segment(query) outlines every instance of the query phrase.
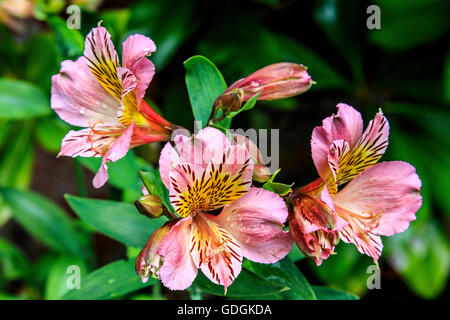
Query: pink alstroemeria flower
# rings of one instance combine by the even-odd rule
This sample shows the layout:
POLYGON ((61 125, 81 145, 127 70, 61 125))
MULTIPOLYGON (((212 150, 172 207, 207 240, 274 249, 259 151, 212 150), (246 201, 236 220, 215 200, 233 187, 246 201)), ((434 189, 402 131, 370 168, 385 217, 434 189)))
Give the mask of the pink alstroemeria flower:
POLYGON ((291 249, 292 241, 289 232, 283 231, 283 226, 288 214, 284 201, 275 193, 259 188, 252 187, 253 163, 245 146, 233 144, 217 129, 205 128, 193 137, 178 135, 175 139, 175 148, 168 142, 160 154, 160 171, 161 179, 169 190, 171 202, 180 217, 160 242, 156 243, 151 238, 145 248, 159 248, 152 251, 152 255, 141 254, 136 263, 136 270, 145 282, 150 273, 160 278, 165 286, 173 290, 182 290, 188 288, 196 277, 199 268, 213 283, 229 287, 240 272, 243 257, 262 263, 273 263, 285 257, 291 249))
POLYGON ((303 187, 298 191, 307 190, 307 194, 319 198, 319 194, 323 195, 322 190, 328 190, 332 201, 324 201, 330 211, 334 212, 347 223, 342 230, 335 231, 344 242, 353 243, 361 253, 371 256, 376 263, 381 255, 382 247, 381 235, 390 236, 406 230, 410 222, 415 220, 415 214, 421 206, 422 198, 420 194, 421 182, 414 167, 407 163, 399 161, 377 163, 385 151, 388 145, 389 125, 381 110, 377 113, 364 132, 361 114, 352 107, 345 104, 338 104, 338 113, 323 120, 322 126, 314 128, 312 136, 311 145, 313 161, 321 178, 311 184, 314 188, 303 187), (339 190, 340 185, 347 185, 339 190))
POLYGON ((108 179, 107 166, 108 161, 116 161, 125 156, 129 149, 146 143, 169 140, 174 126, 156 113, 143 99, 146 90, 155 72, 155 68, 152 62, 145 58, 156 50, 156 46, 150 38, 137 34, 128 37, 123 44, 122 57, 122 67, 120 66, 118 56, 107 30, 99 24, 99 27, 93 29, 86 38, 84 56, 78 58, 75 62, 68 60, 62 62, 60 72, 52 77, 51 106, 62 119, 72 125, 87 128, 77 131, 70 131, 63 140, 59 155, 75 157, 103 157, 102 164, 93 181, 93 185, 97 188, 101 187, 108 179))

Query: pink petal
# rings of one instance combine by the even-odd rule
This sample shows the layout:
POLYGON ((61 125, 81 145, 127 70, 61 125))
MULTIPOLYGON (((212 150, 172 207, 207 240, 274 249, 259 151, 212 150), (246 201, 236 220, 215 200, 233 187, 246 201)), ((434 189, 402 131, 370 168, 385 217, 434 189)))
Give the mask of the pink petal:
POLYGON ((134 121, 112 144, 103 158, 101 166, 98 171, 93 180, 93 184, 95 188, 99 188, 105 184, 108 178, 107 167, 107 163, 111 161, 115 162, 125 156, 129 150, 133 132, 135 126, 134 121))
POLYGON ((159 275, 164 285, 172 290, 183 290, 189 287, 197 275, 198 270, 191 257, 189 245, 192 225, 192 219, 189 215, 189 217, 182 219, 176 223, 162 241, 158 253, 164 257, 164 262, 159 272, 159 275))
MULTIPOLYGON (((328 162, 328 157, 331 139, 327 131, 323 126, 317 127, 313 130, 311 141, 311 152, 315 167, 320 177, 325 181, 327 181, 330 174, 330 168, 328 162)), ((322 123, 330 122, 331 118, 326 118, 322 123)))
POLYGON ((106 29, 99 25, 99 28, 93 28, 86 38, 85 43, 84 55, 90 70, 95 77, 105 90, 113 96, 120 102, 122 98, 122 83, 118 73, 118 69, 120 66, 118 57, 110 36, 106 29))
POLYGON ((121 135, 119 138, 117 138, 108 151, 106 155, 107 159, 114 162, 124 157, 127 153, 130 147, 130 144, 132 139, 133 131, 135 127, 135 123, 133 122, 121 135))
POLYGON ((118 126, 120 125, 116 118, 116 114, 120 101, 106 91, 92 74, 87 65, 85 57, 80 57, 75 62, 68 60, 62 62, 60 72, 52 77, 51 102, 51 106, 60 117, 63 120, 73 125, 83 127, 87 127, 96 123, 101 122, 105 125, 118 126))
POLYGON ((332 198, 328 190, 328 188, 326 184, 325 184, 323 189, 321 193, 321 199, 331 210, 334 214, 333 217, 335 221, 334 227, 333 230, 334 231, 342 230, 348 223, 336 213, 336 209, 332 198))
POLYGON ((123 88, 122 91, 122 101, 124 97, 124 96, 136 88, 137 80, 135 76, 129 69, 120 67, 117 70, 118 76, 122 83, 123 88))
POLYGON ((415 220, 415 214, 421 206, 422 202, 422 198, 420 194, 421 182, 414 167, 407 163, 398 161, 379 163, 366 170, 354 179, 342 190, 334 197, 335 205, 365 218, 373 224, 373 232, 383 235, 392 235, 403 231, 407 229, 411 221, 415 220))
POLYGON ((225 207, 221 213, 216 217, 211 218, 230 232, 238 242, 242 249, 242 254, 249 259, 261 263, 273 263, 285 257, 289 252, 292 246, 292 240, 289 232, 283 231, 283 225, 287 218, 288 214, 285 202, 275 193, 259 188, 252 187, 248 192, 236 201, 225 207))
POLYGON ((362 133, 363 123, 361 114, 352 107, 345 104, 341 103, 337 105, 338 111, 337 115, 333 115, 323 120, 322 126, 316 127, 313 131, 311 142, 311 148, 313 160, 317 170, 321 178, 326 181, 330 173, 330 170, 328 164, 328 158, 330 147, 333 141, 338 140, 342 140, 347 141, 351 149, 356 144, 362 133))
POLYGON ((363 121, 360 113, 352 107, 348 105, 340 102, 337 106, 338 110, 337 116, 333 116, 333 122, 331 136, 333 141, 336 140, 344 140, 348 142, 351 148, 353 147, 361 136, 363 128, 363 121))
POLYGON ((178 135, 175 139, 175 144, 181 159, 182 163, 187 163, 199 165, 206 168, 210 162, 217 163, 221 163, 225 150, 232 145, 225 135, 220 131, 214 128, 207 127, 197 133, 194 138, 190 138, 183 135, 178 135))
POLYGON ((161 179, 168 190, 170 187, 170 178, 169 174, 173 169, 176 166, 180 164, 180 158, 176 150, 172 146, 169 141, 164 147, 161 152, 159 160, 159 168, 161 179))
MULTIPOLYGON (((389 125, 387 120, 380 111, 376 115, 374 119, 370 121, 368 126, 364 133, 353 148, 345 148, 339 156, 338 165, 334 165, 338 167, 336 174, 336 181, 339 186, 350 181, 359 174, 376 163, 377 163, 384 153, 388 145, 389 125)), ((329 164, 333 167, 332 163, 329 164)))
POLYGON ((347 243, 353 243, 357 247, 358 251, 369 256, 373 258, 376 264, 381 255, 383 247, 381 237, 373 233, 368 231, 364 232, 362 228, 353 224, 349 224, 341 231, 339 231, 339 235, 342 240, 347 243))
POLYGON ((241 271, 242 259, 241 249, 236 241, 230 233, 213 221, 208 217, 214 217, 207 214, 200 213, 195 216, 193 226, 191 232, 191 242, 190 249, 193 261, 211 281, 217 284, 222 285, 226 288, 229 287, 241 271))
MULTIPOLYGON (((251 185, 253 166, 247 155, 248 161, 241 165, 227 164, 228 156, 228 152, 220 164, 215 164, 211 161, 206 169, 198 165, 192 164, 181 164, 174 167, 169 173, 170 185, 169 191, 171 202, 179 216, 185 217, 195 211, 202 210, 206 211, 218 209, 238 199, 247 192, 251 185)), ((229 149, 241 148, 241 146, 231 146, 229 149)))
POLYGON ((122 60, 123 66, 129 69, 134 73, 132 68, 134 64, 143 58, 150 55, 156 51, 156 47, 152 39, 143 35, 139 34, 129 36, 123 43, 122 46, 123 49, 122 54, 122 60))
POLYGON ((105 157, 103 157, 101 165, 98 171, 94 177, 93 181, 93 185, 95 188, 99 188, 103 186, 109 178, 107 170, 107 158, 105 157))
POLYGON ((101 150, 107 150, 114 141, 116 137, 112 135, 102 135, 94 133, 91 129, 82 129, 84 130, 75 131, 71 130, 62 140, 61 150, 58 156, 67 156, 74 157, 78 156, 85 157, 99 157, 103 155, 101 150))
POLYGON ((155 73, 155 68, 152 62, 145 57, 156 51, 156 47, 154 43, 150 38, 138 34, 130 36, 124 41, 123 46, 122 60, 124 67, 128 68, 136 77, 138 81, 136 89, 136 95, 138 106, 144 96, 145 92, 155 73))

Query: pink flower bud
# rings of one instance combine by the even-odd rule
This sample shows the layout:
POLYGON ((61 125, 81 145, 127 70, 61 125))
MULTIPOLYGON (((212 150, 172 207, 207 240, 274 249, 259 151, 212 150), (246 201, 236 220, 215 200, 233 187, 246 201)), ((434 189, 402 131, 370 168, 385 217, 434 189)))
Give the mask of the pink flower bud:
POLYGON ((152 234, 147 243, 136 259, 135 268, 137 274, 142 278, 142 282, 147 282, 150 275, 154 278, 159 279, 159 270, 162 265, 164 261, 163 257, 157 253, 158 252, 161 242, 168 233, 172 227, 179 220, 171 220, 166 222, 163 226, 158 229, 152 234))
POLYGON ((281 63, 275 63, 258 70, 245 78, 239 80, 234 83, 225 91, 226 93, 232 90, 239 88, 244 91, 244 101, 249 100, 252 96, 261 91, 258 100, 273 100, 286 98, 300 94, 308 90, 314 82, 312 80, 310 76, 307 72, 307 67, 300 64, 283 62, 281 63))
POLYGON ((313 258, 318 266, 333 253, 335 245, 337 244, 338 239, 336 227, 336 215, 332 209, 328 207, 326 203, 296 190, 296 192, 290 198, 290 212, 288 220, 291 234, 298 247, 305 256, 313 258))

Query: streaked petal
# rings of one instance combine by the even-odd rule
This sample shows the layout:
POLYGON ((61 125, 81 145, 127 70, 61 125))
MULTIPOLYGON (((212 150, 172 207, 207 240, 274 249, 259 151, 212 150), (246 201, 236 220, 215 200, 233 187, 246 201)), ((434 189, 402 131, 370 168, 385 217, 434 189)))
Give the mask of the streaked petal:
POLYGON ((289 253, 292 245, 292 240, 289 232, 283 231, 283 227, 288 215, 286 205, 281 197, 274 193, 260 188, 251 187, 248 192, 236 201, 225 207, 221 213, 216 217, 211 218, 227 230, 238 242, 242 249, 242 255, 251 260, 262 263, 273 263, 281 259, 289 253))
POLYGON ((344 209, 352 215, 357 217, 371 227, 371 231, 383 235, 392 235, 403 231, 407 229, 411 221, 415 220, 415 214, 421 206, 422 202, 422 198, 420 194, 421 182, 414 167, 407 163, 398 161, 379 163, 366 170, 354 179, 346 186, 333 198, 336 206, 344 209))
POLYGON ((339 236, 344 242, 348 243, 352 243, 357 247, 358 251, 369 256, 373 258, 376 264, 381 255, 383 247, 381 237, 369 231, 364 231, 364 227, 358 224, 358 221, 353 221, 355 222, 349 224, 341 231, 339 231, 339 236))
POLYGON ((170 173, 174 167, 180 164, 180 158, 176 150, 172 146, 169 141, 163 148, 159 160, 159 170, 161 179, 168 190, 170 187, 170 173))
POLYGON ((86 127, 93 125, 98 122, 108 125, 118 126, 121 124, 116 120, 116 115, 120 102, 112 96, 102 87, 89 70, 84 57, 80 57, 75 62, 68 60, 62 62, 60 72, 52 77, 51 102, 52 109, 65 121, 75 126, 86 127))
POLYGON ((192 212, 200 210, 205 211, 215 210, 238 199, 247 192, 251 185, 252 180, 253 164, 249 158, 248 152, 241 146, 232 146, 222 155, 222 161, 218 164, 210 163, 206 169, 198 165, 182 164, 178 165, 169 173, 170 181, 170 194, 171 202, 178 214, 183 217, 188 215, 192 212), (233 150, 240 149, 247 153, 247 159, 245 163, 236 165, 232 163, 235 161, 233 150))
POLYGON ((95 77, 102 86, 107 91, 119 101, 122 99, 122 83, 118 76, 117 68, 120 67, 118 56, 111 39, 111 37, 107 30, 104 27, 100 26, 92 29, 86 37, 84 55, 87 61, 89 68, 95 77))
POLYGON ((91 129, 81 129, 83 130, 75 131, 72 130, 63 138, 60 151, 59 156, 67 156, 74 157, 78 156, 85 157, 99 157, 104 155, 107 151, 116 138, 116 135, 98 134, 94 133, 91 129))
POLYGON ((182 219, 175 224, 161 242, 161 243, 158 253, 165 258, 163 264, 160 269, 159 275, 164 285, 172 290, 183 290, 189 287, 197 275, 198 269, 192 259, 190 252, 190 240, 192 224, 192 217, 186 217, 188 218, 182 219))
POLYGON ((339 186, 351 180, 366 169, 378 162, 378 161, 384 153, 388 145, 389 127, 387 119, 385 118, 380 110, 369 124, 364 133, 353 148, 351 147, 344 150, 342 152, 339 156, 336 175, 336 181, 339 186))
POLYGON ((193 261, 211 281, 217 284, 222 285, 226 288, 230 286, 241 270, 242 260, 241 250, 238 244, 231 234, 226 230, 210 219, 207 214, 200 213, 195 216, 193 225, 191 231, 191 245, 190 250, 193 261))
POLYGON ((337 105, 338 110, 337 115, 333 115, 324 119, 321 127, 316 127, 313 131, 311 142, 311 148, 313 160, 320 177, 324 180, 328 180, 330 169, 328 166, 329 153, 332 142, 340 139, 348 143, 350 149, 354 147, 360 138, 362 133, 363 125, 361 114, 352 107, 343 103, 337 105))

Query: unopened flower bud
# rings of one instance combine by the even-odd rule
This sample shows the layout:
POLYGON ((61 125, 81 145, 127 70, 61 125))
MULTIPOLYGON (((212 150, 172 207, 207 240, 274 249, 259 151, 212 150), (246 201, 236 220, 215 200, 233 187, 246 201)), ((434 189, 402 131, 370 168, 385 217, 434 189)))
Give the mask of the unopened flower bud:
POLYGON ((154 195, 145 195, 135 202, 135 205, 139 212, 144 215, 150 218, 158 218, 162 216, 164 212, 164 207, 161 200, 158 196, 154 195))
POLYGON ((334 248, 338 241, 336 225, 336 221, 337 217, 333 210, 327 206, 325 202, 312 198, 306 194, 298 193, 294 193, 289 200, 290 204, 288 221, 291 234, 298 247, 304 255, 313 258, 318 266, 334 252, 334 248))
POLYGON ((154 278, 159 279, 159 270, 163 264, 164 260, 162 256, 158 254, 158 252, 161 242, 170 230, 171 228, 178 220, 171 220, 166 222, 163 226, 156 230, 151 236, 145 246, 136 259, 135 268, 136 272, 141 278, 144 283, 148 281, 149 276, 152 276, 154 278))
POLYGON ((232 84, 225 92, 226 93, 238 88, 243 90, 244 94, 243 101, 247 101, 258 92, 262 92, 258 95, 258 100, 273 100, 286 98, 300 94, 308 90, 314 82, 312 80, 310 76, 307 72, 307 67, 299 64, 283 62, 281 63, 275 63, 258 70, 245 78, 239 80, 232 84))
POLYGON ((216 104, 222 109, 225 114, 232 112, 238 111, 241 107, 244 100, 244 92, 241 88, 236 88, 225 93, 218 97, 215 103, 216 104))

